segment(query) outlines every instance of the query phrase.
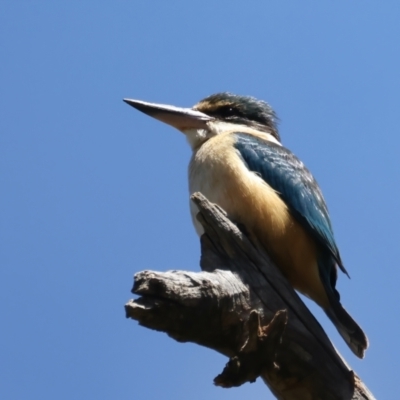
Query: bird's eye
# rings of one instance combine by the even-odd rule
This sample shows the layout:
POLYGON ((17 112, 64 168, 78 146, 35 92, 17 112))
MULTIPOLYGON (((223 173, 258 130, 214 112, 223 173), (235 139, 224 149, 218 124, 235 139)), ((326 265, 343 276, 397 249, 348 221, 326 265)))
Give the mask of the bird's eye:
POLYGON ((227 106, 220 109, 220 115, 224 117, 227 117, 232 116, 236 114, 236 110, 234 108, 230 106, 227 106))

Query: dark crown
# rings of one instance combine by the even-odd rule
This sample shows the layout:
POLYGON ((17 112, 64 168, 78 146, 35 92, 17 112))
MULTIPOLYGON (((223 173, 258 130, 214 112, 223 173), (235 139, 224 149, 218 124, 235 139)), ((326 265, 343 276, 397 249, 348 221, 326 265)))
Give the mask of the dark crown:
POLYGON ((193 107, 195 109, 213 117, 229 122, 247 125, 266 132, 270 133, 280 141, 280 138, 277 127, 277 116, 269 104, 265 102, 249 96, 241 96, 225 92, 211 95, 202 100, 193 107))

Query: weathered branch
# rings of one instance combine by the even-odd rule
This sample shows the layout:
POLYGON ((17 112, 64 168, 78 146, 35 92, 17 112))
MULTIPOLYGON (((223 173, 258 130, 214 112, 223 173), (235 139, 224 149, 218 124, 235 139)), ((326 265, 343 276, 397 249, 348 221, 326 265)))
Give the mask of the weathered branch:
POLYGON ((313 399, 330 400, 373 400, 373 396, 338 354, 321 327, 281 273, 272 263, 268 256, 257 244, 253 244, 240 229, 227 218, 225 212, 198 193, 191 197, 199 209, 198 218, 206 231, 201 240, 202 251, 201 262, 202 272, 197 273, 180 271, 158 272, 146 271, 136 274, 132 292, 141 296, 126 305, 127 317, 138 320, 140 324, 149 328, 165 332, 174 339, 183 342, 190 341, 213 349, 229 357, 229 361, 221 374, 214 379, 215 384, 224 387, 231 387, 254 381, 260 376, 278 399, 291 400, 313 399))

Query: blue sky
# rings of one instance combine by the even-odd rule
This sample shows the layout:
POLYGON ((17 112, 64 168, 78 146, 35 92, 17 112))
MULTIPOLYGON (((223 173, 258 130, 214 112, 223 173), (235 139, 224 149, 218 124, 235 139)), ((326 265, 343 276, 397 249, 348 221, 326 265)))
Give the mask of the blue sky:
POLYGON ((198 270, 199 243, 191 224, 188 205, 187 164, 191 153, 181 133, 139 113, 122 102, 123 96, 187 107, 213 92, 226 91, 251 95, 269 101, 281 118, 280 131, 284 145, 297 154, 314 173, 326 197, 342 257, 352 279, 340 275, 338 285, 345 306, 370 336, 370 348, 362 362, 353 356, 328 320, 314 305, 310 306, 334 343, 378 399, 397 399, 398 340, 400 232, 399 146, 400 66, 400 4, 396 1, 375 2, 369 1, 159 1, 149 2, 105 1, 33 2, 0 2, 0 151, 1 185, 0 208, 0 307, 2 315, 0 349, 0 398, 5 399, 212 399, 273 398, 261 381, 230 390, 213 387, 212 381, 227 361, 223 356, 191 344, 178 344, 162 333, 152 332, 124 318, 123 304, 129 299, 133 274, 144 269, 177 269, 198 270))

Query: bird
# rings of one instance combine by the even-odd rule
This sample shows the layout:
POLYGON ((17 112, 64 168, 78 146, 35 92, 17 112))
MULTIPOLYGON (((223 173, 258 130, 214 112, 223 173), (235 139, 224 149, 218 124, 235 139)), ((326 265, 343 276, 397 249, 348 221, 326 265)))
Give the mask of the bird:
MULTIPOLYGON (((300 159, 282 145, 278 127, 278 116, 267 102, 252 97, 223 92, 208 96, 189 109, 125 98, 125 102, 136 109, 181 131, 185 136, 192 150, 192 155, 189 165, 189 193, 200 192, 212 202, 224 209, 232 220, 245 227, 247 233, 261 244, 295 290, 311 299, 321 307, 355 355, 362 359, 368 346, 368 339, 362 329, 341 304, 339 292, 336 288, 338 269, 348 275, 341 258, 335 239, 327 206, 318 183, 300 159)), ((197 233, 201 236, 204 230, 196 218, 198 210, 192 201, 190 205, 192 219, 197 233)))

